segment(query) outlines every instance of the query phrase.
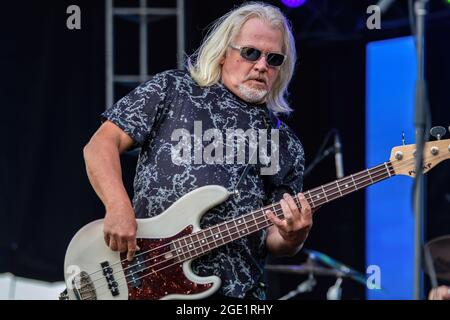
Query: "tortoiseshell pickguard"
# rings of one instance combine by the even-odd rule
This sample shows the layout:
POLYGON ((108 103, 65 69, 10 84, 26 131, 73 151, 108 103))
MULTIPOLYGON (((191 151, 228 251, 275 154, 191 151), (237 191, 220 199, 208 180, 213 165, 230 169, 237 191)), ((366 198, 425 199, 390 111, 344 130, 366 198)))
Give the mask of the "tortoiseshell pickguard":
POLYGON ((171 250, 169 243, 173 240, 192 233, 192 226, 189 226, 171 238, 151 239, 137 238, 137 244, 140 250, 136 252, 136 256, 134 260, 130 262, 126 260, 126 253, 121 253, 122 266, 127 278, 128 292, 128 298, 131 300, 158 300, 170 294, 182 294, 186 295, 197 294, 205 291, 211 287, 213 283, 201 284, 193 282, 186 277, 183 271, 182 266, 183 262, 175 257, 167 259, 166 253, 171 250), (133 283, 133 275, 137 280, 133 283), (137 259, 142 263, 139 265, 137 259), (134 265, 134 268, 127 268, 134 265), (140 252, 146 253, 139 255, 140 252))

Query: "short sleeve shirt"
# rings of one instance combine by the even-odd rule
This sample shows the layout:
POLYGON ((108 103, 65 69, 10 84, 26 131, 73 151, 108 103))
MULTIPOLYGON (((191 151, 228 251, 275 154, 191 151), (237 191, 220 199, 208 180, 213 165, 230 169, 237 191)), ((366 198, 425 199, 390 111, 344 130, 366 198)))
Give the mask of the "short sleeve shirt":
MULTIPOLYGON (((251 150, 247 141, 244 150, 244 161, 235 135, 257 131, 259 139, 266 132, 266 154, 259 154, 264 139, 258 140, 258 155, 261 160, 252 165, 239 186, 239 196, 232 196, 203 215, 200 223, 203 228, 236 218, 280 199, 284 191, 293 194, 301 191, 304 166, 304 153, 302 145, 294 132, 283 123, 278 123, 278 142, 273 146, 274 129, 277 124, 265 105, 248 103, 241 99, 221 84, 204 87, 198 86, 187 71, 170 70, 158 74, 139 86, 103 113, 102 117, 114 123, 131 137, 140 150, 134 182, 133 207, 138 218, 153 217, 164 212, 174 202, 191 191, 206 185, 220 185, 233 192, 248 162, 251 150), (269 170, 270 165, 278 161, 275 169, 269 170), (227 149, 234 142, 235 148, 227 149), (264 167, 268 171, 262 175, 264 167)), ((261 299, 266 298, 261 285, 266 255, 266 230, 261 230, 229 243, 193 261, 192 265, 194 272, 201 276, 217 275, 223 280, 219 293, 232 297, 249 297, 261 299)))

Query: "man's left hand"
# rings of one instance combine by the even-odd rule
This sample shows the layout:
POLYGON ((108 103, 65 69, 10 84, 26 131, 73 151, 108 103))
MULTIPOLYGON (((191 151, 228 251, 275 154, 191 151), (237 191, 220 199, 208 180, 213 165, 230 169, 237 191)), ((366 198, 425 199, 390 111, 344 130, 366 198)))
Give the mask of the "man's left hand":
POLYGON ((293 246, 300 246, 305 241, 312 226, 312 210, 306 199, 302 193, 297 194, 300 204, 300 209, 296 204, 293 198, 286 192, 280 202, 284 218, 285 219, 281 219, 275 215, 272 211, 268 210, 266 212, 267 216, 272 223, 276 226, 279 233, 283 240, 293 246))

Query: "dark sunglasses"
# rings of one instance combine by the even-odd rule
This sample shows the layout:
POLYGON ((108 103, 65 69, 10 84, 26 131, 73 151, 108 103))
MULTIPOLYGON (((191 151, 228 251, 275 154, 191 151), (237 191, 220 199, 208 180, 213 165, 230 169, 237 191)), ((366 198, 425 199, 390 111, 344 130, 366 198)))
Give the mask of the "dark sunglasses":
POLYGON ((266 60, 268 65, 273 67, 277 67, 282 65, 286 57, 286 56, 280 53, 275 53, 271 52, 267 53, 264 53, 260 50, 252 47, 242 46, 243 47, 230 44, 230 47, 234 49, 239 50, 240 52, 241 57, 249 61, 254 62, 258 61, 261 57, 262 55, 266 55, 266 60))

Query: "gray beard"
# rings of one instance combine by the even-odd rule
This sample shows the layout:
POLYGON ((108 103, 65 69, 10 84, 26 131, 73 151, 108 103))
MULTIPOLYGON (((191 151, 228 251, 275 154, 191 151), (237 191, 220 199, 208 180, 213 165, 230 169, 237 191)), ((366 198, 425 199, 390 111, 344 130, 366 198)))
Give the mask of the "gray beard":
POLYGON ((242 84, 238 85, 238 89, 240 93, 244 100, 250 103, 258 103, 263 101, 267 95, 268 91, 263 89, 249 88, 249 87, 242 84))

